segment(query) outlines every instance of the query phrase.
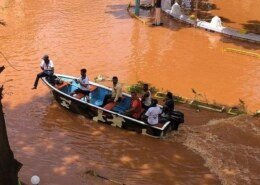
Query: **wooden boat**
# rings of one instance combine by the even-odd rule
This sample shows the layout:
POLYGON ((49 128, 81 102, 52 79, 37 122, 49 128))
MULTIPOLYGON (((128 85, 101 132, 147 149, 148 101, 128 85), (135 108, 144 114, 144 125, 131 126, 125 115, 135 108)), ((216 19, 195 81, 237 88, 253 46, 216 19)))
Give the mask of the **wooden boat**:
POLYGON ((63 107, 70 111, 84 116, 97 122, 101 122, 112 126, 134 131, 146 135, 158 138, 162 138, 166 136, 167 133, 174 129, 178 129, 179 124, 184 121, 183 115, 179 117, 178 113, 183 114, 177 111, 176 112, 177 114, 173 115, 171 119, 163 123, 159 123, 153 126, 148 124, 143 121, 129 117, 124 114, 125 110, 129 109, 131 101, 131 98, 129 94, 123 93, 123 97, 121 102, 115 106, 110 110, 106 109, 106 107, 101 107, 105 95, 111 93, 111 88, 92 82, 90 82, 90 93, 88 101, 85 96, 80 94, 74 97, 69 94, 80 86, 75 82, 76 77, 54 74, 62 83, 60 84, 54 83, 54 81, 47 77, 42 79, 45 84, 49 87, 56 101, 63 107))

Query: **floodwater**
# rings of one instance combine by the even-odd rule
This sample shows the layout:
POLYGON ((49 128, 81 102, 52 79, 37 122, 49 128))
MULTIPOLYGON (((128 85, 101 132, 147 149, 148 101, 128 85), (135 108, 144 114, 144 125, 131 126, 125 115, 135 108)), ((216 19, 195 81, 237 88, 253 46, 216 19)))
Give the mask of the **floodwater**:
POLYGON ((228 26, 233 28, 250 30, 259 34, 260 32, 260 17, 259 13, 260 1, 258 0, 252 1, 254 0, 246 1, 241 1, 239 2, 235 0, 224 1, 222 0, 210 0, 210 2, 216 5, 216 8, 209 12, 212 14, 220 16, 224 18, 224 22, 225 26, 228 26))
MULTIPOLYGON (((39 69, 39 61, 43 54, 49 54, 55 65, 55 72, 78 76, 81 67, 86 67, 91 79, 100 74, 108 76, 117 75, 125 86, 140 80, 146 81, 163 90, 170 90, 185 97, 192 98, 191 87, 203 95, 204 99, 230 105, 236 105, 239 99, 244 100, 248 109, 254 111, 260 108, 260 72, 260 59, 236 53, 223 52, 223 48, 233 48, 260 54, 260 46, 230 39, 217 34, 208 32, 183 25, 163 16, 164 27, 151 27, 129 17, 126 10, 127 0, 66 1, 48 0, 0 0, 0 18, 6 22, 6 27, 0 25, 0 50, 18 71, 13 68, 0 56, 0 63, 7 67, 1 78, 1 82, 12 79, 13 81, 5 84, 5 93, 4 103, 9 137, 11 145, 17 159, 24 164, 19 177, 29 184, 30 176, 36 174, 41 177, 43 185, 100 184, 108 184, 112 183, 83 173, 93 169, 101 175, 126 184, 257 184, 260 179, 258 172, 260 171, 259 118, 251 118, 244 116, 226 119, 226 115, 206 112, 196 112, 183 106, 177 107, 185 112, 186 122, 178 133, 171 136, 165 140, 157 140, 129 132, 92 122, 77 115, 72 114, 61 108, 54 102, 46 87, 40 83, 37 90, 31 90, 35 76, 39 69)), ((259 2, 251 0, 242 2, 231 1, 219 1, 221 15, 240 25, 248 21, 260 19, 260 11, 250 2, 259 2), (232 12, 224 9, 225 2, 231 7, 238 7, 243 4, 254 7, 249 13, 243 8, 239 16, 235 17, 232 12)))

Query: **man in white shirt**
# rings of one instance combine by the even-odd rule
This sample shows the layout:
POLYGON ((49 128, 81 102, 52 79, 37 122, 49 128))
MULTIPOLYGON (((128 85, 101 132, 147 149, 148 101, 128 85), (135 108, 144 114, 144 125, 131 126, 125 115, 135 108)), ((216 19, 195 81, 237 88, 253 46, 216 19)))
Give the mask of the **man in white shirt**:
POLYGON ((81 77, 79 79, 75 79, 76 83, 79 83, 80 85, 80 87, 73 92, 72 91, 71 96, 75 96, 73 95, 78 94, 80 93, 85 95, 88 96, 90 92, 89 89, 89 79, 86 74, 87 72, 87 70, 85 69, 81 69, 81 77))
POLYGON ((41 62, 40 67, 42 71, 41 73, 37 74, 37 76, 34 83, 34 87, 31 89, 37 89, 39 79, 43 77, 52 76, 54 72, 54 66, 52 61, 50 60, 48 55, 44 55, 41 62))
POLYGON ((148 124, 153 125, 154 125, 158 124, 159 120, 158 118, 159 114, 163 113, 162 112, 161 108, 157 106, 158 102, 155 98, 152 102, 152 107, 149 108, 145 114, 145 116, 149 117, 148 118, 147 120, 148 124))

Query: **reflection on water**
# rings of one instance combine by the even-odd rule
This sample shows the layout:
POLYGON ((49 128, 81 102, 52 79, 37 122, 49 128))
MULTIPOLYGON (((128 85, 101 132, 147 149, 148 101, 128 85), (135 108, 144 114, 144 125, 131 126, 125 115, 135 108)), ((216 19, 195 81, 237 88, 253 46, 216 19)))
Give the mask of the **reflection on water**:
POLYGON ((235 0, 223 1, 213 0, 209 0, 212 2, 216 4, 217 4, 217 9, 210 12, 212 13, 212 14, 220 16, 230 20, 225 23, 228 26, 239 29, 245 29, 255 31, 259 34, 260 32, 260 24, 259 26, 260 20, 259 8, 260 6, 260 1, 257 0, 253 1, 254 0, 246 1, 241 1, 239 2, 235 0))
MULTIPOLYGON (((149 27, 129 17, 125 9, 129 1, 110 0, 84 1, 80 0, 70 1, 43 0, 35 1, 30 0, 12 1, 0 1, 1 8, 8 3, 8 7, 0 9, 0 19, 4 19, 7 25, 0 27, 0 51, 4 53, 10 62, 21 71, 16 71, 7 65, 4 59, 0 57, 0 63, 8 66, 0 80, 13 79, 13 83, 7 83, 5 87, 7 92, 13 92, 12 96, 5 95, 5 108, 11 144, 19 160, 25 164, 20 175, 27 181, 31 175, 36 174, 40 175, 44 184, 84 184, 87 180, 91 184, 103 184, 107 182, 82 176, 84 171, 94 169, 103 175, 128 184, 185 184, 219 184, 219 180, 203 165, 203 159, 174 139, 183 141, 182 131, 177 137, 173 137, 165 141, 152 139, 118 129, 96 124, 68 112, 52 104, 47 88, 40 84, 37 91, 31 90, 35 75, 39 70, 39 59, 45 53, 49 54, 55 65, 56 72, 74 75, 78 75, 80 68, 86 67, 91 79, 99 74, 110 76, 118 75, 120 80, 126 85, 141 80, 149 82, 158 87, 186 97, 192 98, 191 87, 205 95, 209 101, 216 101, 221 103, 236 104, 239 98, 244 100, 249 109, 255 110, 260 108, 259 82, 260 76, 259 70, 260 64, 259 59, 233 53, 223 52, 223 48, 230 47, 260 53, 260 47, 249 43, 244 43, 225 38, 219 35, 188 27, 164 17, 165 27, 149 27)), ((191 113, 185 108, 181 107, 188 116, 184 128, 205 123, 213 117, 224 117, 213 113, 191 113)), ((244 23, 254 17, 259 17, 259 11, 241 13, 234 19, 232 11, 226 11, 222 5, 229 2, 219 2, 220 11, 224 12, 226 17, 238 23, 244 23)), ((240 4, 246 4, 252 8, 251 1, 240 4)))
MULTIPOLYGON (((219 184, 216 176, 203 166, 203 159, 177 142, 172 143, 169 139, 165 140, 154 139, 131 132, 126 131, 106 125, 96 123, 71 113, 69 113, 54 103, 48 108, 38 108, 38 112, 31 111, 31 116, 23 119, 15 118, 15 114, 21 114, 24 108, 32 109, 33 106, 29 104, 21 105, 7 114, 7 120, 11 129, 10 136, 17 158, 25 164, 21 173, 23 179, 29 179, 31 174, 37 174, 41 176, 43 184, 83 184, 87 182, 99 183, 100 179, 96 179, 88 176, 84 176, 84 172, 90 170, 94 170, 103 176, 128 184, 170 184, 174 182, 178 184, 205 184, 219 184), (45 111, 44 115, 39 113, 45 111)), ((42 104, 48 105, 51 102, 46 102, 42 104)), ((35 101, 39 101, 36 97, 35 101)))

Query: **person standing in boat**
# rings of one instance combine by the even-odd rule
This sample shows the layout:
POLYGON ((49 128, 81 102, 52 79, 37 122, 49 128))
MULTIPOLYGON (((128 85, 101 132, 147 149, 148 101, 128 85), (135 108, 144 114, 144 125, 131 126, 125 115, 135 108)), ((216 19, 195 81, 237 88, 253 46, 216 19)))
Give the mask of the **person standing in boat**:
POLYGON ((144 116, 147 120, 148 124, 153 125, 154 125, 158 124, 159 120, 159 114, 163 113, 162 112, 161 108, 157 106, 158 102, 158 100, 154 99, 153 99, 151 107, 148 109, 144 116))
POLYGON ((48 55, 44 55, 41 62, 40 67, 42 71, 41 73, 37 74, 37 76, 34 83, 34 87, 31 89, 37 89, 38 83, 40 78, 44 77, 51 76, 54 74, 54 65, 52 61, 50 60, 48 55))
POLYGON ((125 114, 128 116, 132 117, 136 119, 139 119, 141 115, 142 111, 142 105, 140 100, 139 97, 138 97, 136 92, 131 92, 131 104, 130 109, 126 110, 125 114))
POLYGON ((90 92, 89 89, 89 79, 86 73, 87 73, 87 70, 84 68, 80 70, 81 75, 79 79, 75 79, 75 82, 80 84, 80 87, 78 88, 69 95, 74 96, 75 94, 79 94, 79 93, 84 95, 87 96, 88 96, 90 92))
POLYGON ((146 110, 150 107, 151 103, 151 92, 150 92, 148 84, 144 84, 143 86, 144 94, 143 94, 141 99, 142 105, 142 107, 146 110))
POLYGON ((121 101, 122 97, 122 87, 120 83, 118 81, 118 77, 114 76, 112 79, 113 85, 112 90, 112 94, 109 94, 105 95, 103 102, 102 108, 103 107, 107 104, 112 102, 119 103, 121 101))

